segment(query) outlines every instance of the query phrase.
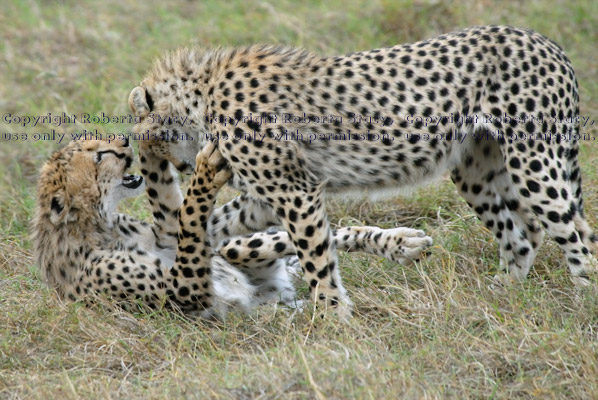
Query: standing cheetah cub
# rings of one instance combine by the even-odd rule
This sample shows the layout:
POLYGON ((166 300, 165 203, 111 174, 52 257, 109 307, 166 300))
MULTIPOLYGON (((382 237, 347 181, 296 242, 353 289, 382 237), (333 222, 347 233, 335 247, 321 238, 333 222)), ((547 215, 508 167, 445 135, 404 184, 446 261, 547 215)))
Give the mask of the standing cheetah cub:
MULTIPOLYGON (((195 188, 187 193, 184 204, 201 204, 189 231, 178 229, 178 213, 183 201, 176 173, 168 161, 149 151, 142 151, 140 155, 141 169, 144 177, 125 174, 133 160, 133 153, 128 141, 76 140, 54 154, 43 166, 39 180, 33 240, 37 261, 45 281, 63 297, 74 300, 97 293, 105 293, 123 302, 137 301, 154 309, 165 302, 187 311, 207 309, 208 303, 216 305, 210 309, 222 315, 230 304, 245 310, 267 301, 278 300, 295 305, 295 291, 286 269, 295 265, 295 251, 285 232, 250 233, 266 229, 267 220, 254 218, 251 201, 244 198, 236 199, 212 212, 216 192, 228 179, 231 173, 217 168, 222 156, 209 144, 196 158, 195 188), (127 215, 116 213, 116 206, 121 199, 141 194, 145 186, 155 221, 151 225, 127 215), (180 264, 195 245, 198 253, 191 261, 196 268, 192 269, 180 264), (210 292, 210 296, 194 296, 200 285, 210 292), (177 237, 182 237, 186 247, 177 249, 177 237), (218 243, 213 255, 209 242, 218 243), (211 284, 204 279, 211 275, 213 279, 213 292, 211 284)), ((348 251, 366 251, 399 261, 417 257, 432 241, 420 231, 404 228, 385 230, 367 227, 341 228, 333 234, 335 245, 348 251)))
MULTIPOLYGON (((503 26, 480 26, 414 43, 332 57, 323 57, 298 49, 262 46, 219 50, 184 49, 168 54, 157 61, 140 86, 132 90, 129 101, 139 120, 134 132, 149 135, 148 144, 182 170, 193 164, 194 156, 210 140, 215 140, 236 181, 248 194, 272 208, 288 232, 315 300, 331 306, 349 304, 340 276, 334 244, 323 201, 323 193, 390 192, 424 184, 448 171, 459 191, 487 227, 495 234, 500 249, 501 269, 516 281, 526 277, 544 237, 542 226, 563 250, 574 281, 586 283, 597 240, 584 217, 580 170, 578 163, 579 109, 578 87, 571 63, 558 45, 536 32, 503 26)), ((194 208, 188 217, 193 220, 198 209, 194 208)))

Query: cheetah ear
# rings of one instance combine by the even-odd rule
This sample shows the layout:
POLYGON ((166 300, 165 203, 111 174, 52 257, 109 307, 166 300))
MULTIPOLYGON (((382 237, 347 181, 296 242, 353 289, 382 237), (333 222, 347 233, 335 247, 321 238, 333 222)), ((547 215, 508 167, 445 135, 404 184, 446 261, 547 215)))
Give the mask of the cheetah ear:
POLYGON ((71 200, 66 196, 64 191, 61 190, 53 194, 50 201, 50 220, 52 224, 57 225, 66 223, 75 222, 79 219, 79 210, 71 204, 71 200))
POLYGON ((50 209, 50 221, 55 225, 61 224, 63 221, 66 213, 65 209, 65 205, 64 198, 62 193, 57 193, 51 198, 50 209))
POLYGON ((153 107, 153 101, 151 97, 148 92, 143 88, 137 85, 131 92, 128 100, 130 109, 135 115, 139 117, 143 117, 147 116, 153 107))

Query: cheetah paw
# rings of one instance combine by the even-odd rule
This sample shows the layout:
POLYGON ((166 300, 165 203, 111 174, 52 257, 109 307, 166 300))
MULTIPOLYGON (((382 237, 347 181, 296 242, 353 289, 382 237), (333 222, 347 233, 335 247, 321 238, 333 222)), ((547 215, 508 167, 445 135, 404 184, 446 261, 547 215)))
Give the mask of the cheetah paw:
POLYGON ((351 319, 353 311, 353 303, 348 296, 347 293, 341 293, 339 297, 338 303, 336 304, 332 310, 334 315, 341 321, 347 322, 351 319))
POLYGON ((217 190, 225 184, 231 178, 232 174, 225 160, 214 143, 210 142, 203 147, 196 157, 196 168, 195 173, 196 177, 203 179, 203 185, 210 190, 217 190))
MULTIPOLYGON (((338 297, 334 296, 335 300, 330 301, 329 297, 323 294, 319 294, 317 300, 312 297, 312 300, 316 300, 312 304, 315 315, 321 318, 325 318, 329 315, 336 317, 339 321, 347 322, 352 318, 353 303, 345 293, 339 294, 335 293, 338 297)), ((331 294, 328 296, 332 296, 332 292, 331 294)))
POLYGON ((490 283, 488 287, 489 290, 498 294, 503 292, 509 287, 513 286, 516 282, 510 274, 506 272, 500 272, 490 277, 490 283))
POLYGON ((409 265, 422 258, 422 256, 428 254, 428 250, 433 243, 433 239, 426 235, 424 231, 420 230, 402 227, 385 230, 381 239, 384 244, 384 256, 390 260, 400 263, 402 265, 409 265))

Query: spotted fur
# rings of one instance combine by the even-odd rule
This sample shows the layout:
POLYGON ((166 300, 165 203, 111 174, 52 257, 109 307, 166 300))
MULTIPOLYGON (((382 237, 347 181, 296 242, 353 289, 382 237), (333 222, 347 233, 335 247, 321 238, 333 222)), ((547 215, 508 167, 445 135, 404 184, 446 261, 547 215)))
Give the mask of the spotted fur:
POLYGON ((158 135, 145 142, 183 170, 193 164, 193 155, 213 138, 232 171, 236 184, 256 199, 274 209, 293 243, 315 299, 328 305, 349 304, 339 274, 334 243, 324 207, 323 193, 393 192, 425 183, 449 171, 457 189, 499 242, 502 271, 515 281, 526 277, 544 237, 542 226, 563 250, 574 281, 585 283, 594 260, 590 253, 596 250, 596 239, 584 217, 580 172, 577 157, 579 126, 578 88, 572 65, 558 45, 536 32, 503 26, 481 26, 455 32, 419 42, 325 58, 304 50, 264 46, 217 50, 185 49, 169 54, 157 61, 142 83, 131 92, 130 101, 141 121, 135 128, 138 134, 158 135), (156 122, 152 115, 188 118, 183 126, 174 119, 156 122), (283 136, 287 133, 302 133, 302 137, 283 136), (425 117, 436 123, 424 124, 425 117), (264 116, 266 121, 249 117, 264 116), (289 114, 299 119, 284 119, 289 114))
MULTIPOLYGON (((218 169, 222 156, 210 145, 197 155, 193 190, 189 190, 184 200, 180 190, 176 173, 170 162, 149 151, 141 150, 140 163, 143 178, 124 174, 133 162, 133 153, 128 141, 79 140, 56 152, 45 164, 40 174, 33 240, 38 263, 45 281, 63 297, 73 300, 93 298, 95 294, 104 293, 126 304, 134 302, 154 308, 163 304, 188 311, 201 310, 205 316, 215 312, 223 315, 229 305, 248 310, 259 304, 277 299, 291 306, 296 305, 295 291, 288 272, 297 265, 292 244, 284 232, 250 233, 266 229, 268 216, 265 206, 252 211, 252 200, 244 197, 236 199, 212 212, 216 191, 228 180, 230 172, 218 169), (114 213, 120 199, 140 194, 145 186, 154 220, 152 225, 123 214, 114 213), (213 250, 209 241, 222 244, 213 250), (195 296, 200 287, 202 296, 195 296)), ((367 251, 393 260, 404 261, 418 257, 432 242, 423 232, 405 228, 390 230, 366 227, 353 227, 339 230, 335 235, 335 241, 347 251, 367 251)))

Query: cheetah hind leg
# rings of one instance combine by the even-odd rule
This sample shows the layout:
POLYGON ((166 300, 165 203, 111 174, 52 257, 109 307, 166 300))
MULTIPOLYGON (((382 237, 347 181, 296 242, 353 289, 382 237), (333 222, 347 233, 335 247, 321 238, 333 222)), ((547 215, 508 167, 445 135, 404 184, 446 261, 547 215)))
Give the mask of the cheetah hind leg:
POLYGON ((595 234, 585 218, 581 180, 581 174, 577 159, 577 158, 568 159, 567 166, 570 172, 570 192, 577 200, 577 213, 573 218, 574 225, 582 241, 591 253, 589 257, 588 270, 594 274, 598 274, 598 263, 595 257, 598 255, 598 236, 595 234))
MULTIPOLYGON (((216 253, 230 264, 242 270, 257 287, 255 295, 256 303, 262 304, 277 298, 281 302, 291 307, 301 309, 305 305, 301 300, 297 300, 292 278, 300 275, 300 265, 293 245, 287 232, 272 230, 268 232, 261 232, 250 235, 224 240, 217 248, 216 253)), ((348 251, 359 251, 371 253, 405 265, 409 265, 426 254, 432 244, 432 238, 425 235, 424 231, 402 227, 391 229, 383 229, 376 227, 362 226, 344 227, 333 231, 333 240, 339 250, 348 251)))
POLYGON ((458 190, 486 227, 493 232, 499 245, 500 262, 499 270, 493 281, 500 286, 525 279, 535 259, 538 248, 542 244, 544 233, 529 206, 522 202, 519 192, 515 187, 504 162, 503 155, 497 142, 486 140, 480 140, 473 143, 469 153, 464 154, 464 162, 451 172, 451 177, 458 190))
MULTIPOLYGON (((403 265, 409 265, 428 253, 430 247, 433 243, 432 238, 426 235, 425 231, 403 227, 388 229, 366 226, 353 226, 333 230, 333 241, 338 250, 351 252, 360 251, 380 256, 403 265)), ((296 255, 296 251, 286 231, 270 231, 256 233, 251 235, 224 240, 217 248, 217 253, 231 264, 244 269, 251 270, 270 267, 278 258, 296 255)))
MULTIPOLYGON (((548 234, 559 246, 564 253, 571 275, 571 279, 576 285, 585 286, 592 283, 589 273, 596 273, 596 261, 590 252, 594 247, 595 239, 583 215, 581 192, 579 188, 579 182, 572 182, 570 174, 548 174, 541 168, 530 168, 530 172, 522 176, 521 168, 515 168, 527 155, 530 150, 524 145, 518 145, 505 152, 506 164, 507 168, 512 175, 518 174, 517 182, 513 181, 515 190, 519 191, 521 203, 532 209, 548 234)), ((564 152, 556 152, 554 164, 568 165, 564 152)), ((576 153, 576 146, 570 149, 569 157, 573 157, 576 153)))
POLYGON ((410 265, 415 261, 420 260, 423 256, 428 254, 433 242, 432 238, 426 235, 424 231, 405 227, 399 227, 391 229, 384 229, 376 227, 362 226, 355 226, 351 227, 345 227, 334 231, 334 239, 338 249, 345 251, 361 251, 380 256, 406 266, 410 265))

